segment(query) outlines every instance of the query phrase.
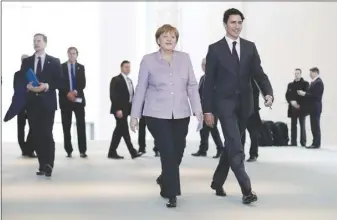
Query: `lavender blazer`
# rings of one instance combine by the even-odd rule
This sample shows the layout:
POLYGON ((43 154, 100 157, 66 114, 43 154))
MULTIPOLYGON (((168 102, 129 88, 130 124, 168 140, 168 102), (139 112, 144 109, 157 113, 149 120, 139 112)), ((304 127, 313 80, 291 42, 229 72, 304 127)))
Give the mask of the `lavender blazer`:
POLYGON ((183 52, 175 51, 170 65, 162 58, 160 51, 145 55, 141 61, 137 85, 135 91, 132 104, 131 117, 137 118, 141 118, 141 115, 164 119, 177 119, 183 118, 191 116, 191 107, 194 114, 202 113, 202 110, 200 98, 198 91, 198 86, 189 55, 183 52))

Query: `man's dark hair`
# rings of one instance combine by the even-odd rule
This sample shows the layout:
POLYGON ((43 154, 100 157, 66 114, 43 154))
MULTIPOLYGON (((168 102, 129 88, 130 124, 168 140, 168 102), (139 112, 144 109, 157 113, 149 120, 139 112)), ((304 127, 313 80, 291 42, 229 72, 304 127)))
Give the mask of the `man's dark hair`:
POLYGON ((227 23, 227 22, 230 16, 233 15, 239 15, 241 18, 243 22, 245 18, 244 17, 243 13, 237 9, 233 8, 231 8, 227 10, 224 12, 223 19, 223 21, 226 25, 227 23))
POLYGON ((300 68, 296 68, 295 71, 300 71, 298 72, 302 73, 302 70, 300 68))
POLYGON ((41 33, 37 33, 34 35, 34 39, 36 36, 41 36, 42 37, 44 42, 47 43, 47 36, 41 33))
POLYGON ((68 54, 71 50, 75 50, 77 55, 78 55, 78 49, 77 48, 72 46, 73 47, 69 47, 67 51, 68 54))
POLYGON ((312 72, 316 72, 315 73, 319 74, 319 69, 316 67, 312 67, 314 68, 310 68, 311 73, 312 72))
POLYGON ((129 64, 130 62, 126 60, 122 61, 122 62, 120 66, 121 68, 122 66, 123 68, 124 64, 129 64))

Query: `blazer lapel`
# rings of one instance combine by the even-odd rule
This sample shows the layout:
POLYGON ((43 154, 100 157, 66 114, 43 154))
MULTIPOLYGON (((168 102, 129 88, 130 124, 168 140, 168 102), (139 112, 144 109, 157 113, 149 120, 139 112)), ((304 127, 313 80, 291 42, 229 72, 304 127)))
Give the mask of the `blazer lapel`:
POLYGON ((124 87, 124 88, 127 92, 130 97, 130 95, 129 90, 127 85, 126 82, 126 81, 122 75, 121 73, 120 75, 120 79, 122 80, 124 87))
POLYGON ((44 71, 48 69, 51 62, 51 57, 50 56, 46 54, 45 60, 43 66, 42 71, 43 72, 41 73, 46 72, 44 71))
POLYGON ((246 61, 247 57, 246 54, 247 56, 246 47, 247 49, 246 45, 247 46, 245 41, 240 38, 240 71, 239 71, 241 75, 243 71, 243 68, 242 68, 244 65, 246 61))

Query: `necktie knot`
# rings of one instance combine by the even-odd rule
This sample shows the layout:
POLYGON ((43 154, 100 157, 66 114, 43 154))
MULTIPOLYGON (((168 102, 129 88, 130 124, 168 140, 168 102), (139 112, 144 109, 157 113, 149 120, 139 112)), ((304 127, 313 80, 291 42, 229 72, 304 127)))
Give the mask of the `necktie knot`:
POLYGON ((233 47, 235 47, 237 43, 236 41, 233 41, 232 45, 233 43, 233 47))
POLYGON ((41 57, 39 55, 38 58, 39 62, 41 59, 41 57))

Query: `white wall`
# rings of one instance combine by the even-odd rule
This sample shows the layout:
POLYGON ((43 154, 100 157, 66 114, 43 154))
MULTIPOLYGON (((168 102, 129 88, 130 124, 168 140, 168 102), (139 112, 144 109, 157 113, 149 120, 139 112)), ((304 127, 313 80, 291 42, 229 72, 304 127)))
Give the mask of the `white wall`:
MULTIPOLYGON (((337 144, 336 131, 337 116, 336 114, 337 102, 335 89, 337 78, 337 40, 337 27, 334 23, 337 19, 337 2, 314 3, 290 2, 278 3, 266 2, 262 3, 254 2, 246 2, 244 5, 244 13, 247 18, 244 24, 245 32, 249 40, 255 41, 262 60, 263 67, 270 77, 275 93, 275 103, 272 111, 265 108, 261 110, 263 118, 274 120, 290 121, 286 118, 287 110, 287 105, 284 97, 287 85, 293 78, 294 68, 302 68, 304 79, 309 80, 309 68, 316 66, 320 69, 322 78, 325 84, 325 88, 323 104, 323 112, 321 120, 322 134, 322 144, 337 144)), ((307 130, 308 144, 311 144, 311 134, 309 117, 307 119, 307 130)))
MULTIPOLYGON (((88 102, 87 109, 87 121, 94 121, 96 128, 96 140, 110 140, 115 123, 114 117, 110 115, 109 84, 112 77, 119 74, 121 60, 130 60, 132 69, 131 78, 136 85, 140 60, 144 54, 158 50, 154 35, 158 27, 165 23, 169 23, 177 27, 180 33, 179 43, 177 48, 190 54, 197 79, 201 77, 201 60, 206 54, 208 45, 222 38, 224 34, 222 20, 223 12, 230 7, 235 7, 243 11, 247 19, 244 23, 243 36, 256 42, 265 70, 269 75, 274 87, 276 102, 273 110, 265 109, 261 111, 264 118, 269 119, 287 121, 284 94, 287 83, 292 80, 294 67, 299 67, 303 69, 306 79, 310 67, 317 65, 321 70, 323 79, 326 87, 324 99, 324 112, 322 118, 322 125, 323 143, 329 144, 337 142, 334 136, 335 126, 332 122, 336 122, 336 101, 333 97, 333 84, 336 80, 337 26, 332 24, 337 18, 337 3, 266 3, 218 2, 214 3, 192 2, 133 2, 125 3, 111 2, 89 3, 61 3, 3 3, 3 52, 7 55, 3 57, 3 104, 2 110, 6 110, 9 104, 12 93, 12 76, 19 67, 21 53, 27 53, 32 54, 32 35, 36 32, 43 32, 49 37, 48 53, 65 61, 67 48, 72 45, 77 46, 80 52, 79 61, 85 64, 87 72, 87 85, 86 94, 88 102), (45 20, 35 18, 38 11, 42 11, 45 20), (69 26, 69 19, 75 19, 76 28, 69 26), (42 24, 35 24, 38 19, 42 24), (22 4, 27 6, 22 8, 22 4)), ((15 121, 4 124, 3 141, 15 141, 15 121)), ((199 135, 195 132, 196 126, 196 120, 192 118, 188 140, 199 140, 199 135)), ((63 139, 59 124, 55 129, 57 139, 63 139)), ((138 134, 132 134, 132 138, 136 140, 138 134)), ((60 121, 60 115, 58 111, 56 120, 60 121)), ((308 139, 312 135, 308 129, 308 139)), ((151 135, 147 135, 147 139, 152 139, 151 135)))

